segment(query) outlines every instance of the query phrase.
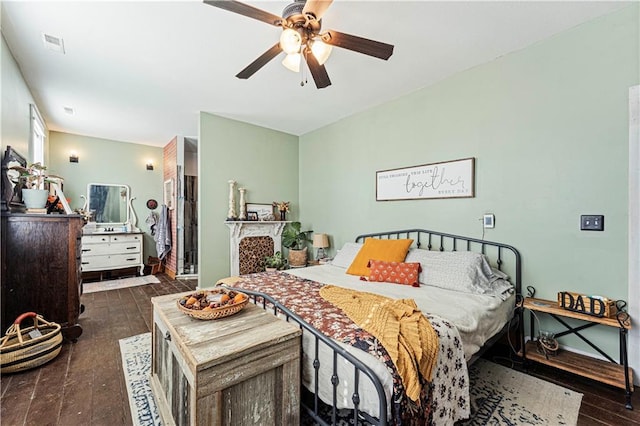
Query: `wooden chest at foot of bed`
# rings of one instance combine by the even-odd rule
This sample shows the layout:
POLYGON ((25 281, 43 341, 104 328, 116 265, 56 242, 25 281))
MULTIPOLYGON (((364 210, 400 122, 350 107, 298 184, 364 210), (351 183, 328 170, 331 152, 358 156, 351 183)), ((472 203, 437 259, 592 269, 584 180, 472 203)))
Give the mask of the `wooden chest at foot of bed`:
POLYGON ((239 313, 217 320, 204 321, 191 318, 179 311, 175 302, 187 292, 153 298, 153 335, 151 387, 165 425, 182 425, 299 424, 301 332, 299 328, 276 317, 250 303, 239 313))

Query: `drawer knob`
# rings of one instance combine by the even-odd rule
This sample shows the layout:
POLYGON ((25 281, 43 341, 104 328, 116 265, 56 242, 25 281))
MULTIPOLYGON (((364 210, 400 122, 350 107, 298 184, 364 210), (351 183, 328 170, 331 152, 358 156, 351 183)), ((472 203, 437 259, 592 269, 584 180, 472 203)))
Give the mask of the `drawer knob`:
POLYGON ((167 332, 166 330, 164 337, 165 340, 170 341, 171 341, 171 335, 168 330, 167 332))

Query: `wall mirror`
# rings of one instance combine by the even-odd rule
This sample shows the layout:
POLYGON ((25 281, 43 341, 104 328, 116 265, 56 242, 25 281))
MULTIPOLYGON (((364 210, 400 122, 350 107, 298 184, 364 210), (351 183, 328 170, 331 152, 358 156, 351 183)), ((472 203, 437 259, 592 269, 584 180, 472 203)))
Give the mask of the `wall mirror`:
POLYGON ((98 225, 122 225, 130 223, 130 211, 129 207, 130 199, 130 190, 128 185, 118 184, 102 184, 90 183, 87 187, 87 199, 88 211, 92 213, 92 219, 98 225))

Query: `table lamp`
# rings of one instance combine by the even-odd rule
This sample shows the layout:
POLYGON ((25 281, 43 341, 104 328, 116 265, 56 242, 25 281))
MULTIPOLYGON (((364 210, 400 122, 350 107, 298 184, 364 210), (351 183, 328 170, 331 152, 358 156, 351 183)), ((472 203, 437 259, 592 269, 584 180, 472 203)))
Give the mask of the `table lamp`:
POLYGON ((328 234, 314 234, 313 239, 313 247, 317 249, 317 253, 316 260, 322 259, 326 257, 325 248, 329 247, 328 234))

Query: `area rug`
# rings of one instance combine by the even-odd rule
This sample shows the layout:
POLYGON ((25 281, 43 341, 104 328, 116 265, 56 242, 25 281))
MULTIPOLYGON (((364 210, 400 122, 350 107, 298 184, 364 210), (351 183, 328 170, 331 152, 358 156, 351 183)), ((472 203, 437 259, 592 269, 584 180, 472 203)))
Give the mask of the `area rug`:
POLYGON ((133 425, 145 426, 162 425, 161 419, 152 393, 149 381, 149 377, 151 373, 151 332, 142 334, 119 340, 122 359, 123 371, 127 388, 133 425))
POLYGON ((582 394, 570 390, 497 364, 481 359, 469 368, 470 383, 471 419, 459 424, 468 425, 576 425, 582 398, 582 394))
MULTIPOLYGON (((471 419, 456 424, 465 426, 492 425, 510 426, 521 425, 576 425, 581 402, 582 394, 570 390, 485 360, 480 359, 471 366, 469 372, 470 377, 471 419)), ((158 425, 162 424, 152 393, 149 380, 151 361, 151 333, 147 333, 120 340, 124 375, 126 380, 133 425, 158 425)))
POLYGON ((131 287, 155 283, 160 283, 159 279, 153 275, 149 275, 145 276, 99 281, 100 282, 83 283, 83 294, 131 287))

